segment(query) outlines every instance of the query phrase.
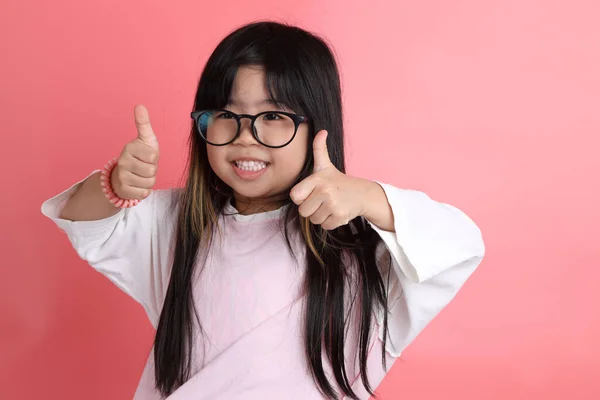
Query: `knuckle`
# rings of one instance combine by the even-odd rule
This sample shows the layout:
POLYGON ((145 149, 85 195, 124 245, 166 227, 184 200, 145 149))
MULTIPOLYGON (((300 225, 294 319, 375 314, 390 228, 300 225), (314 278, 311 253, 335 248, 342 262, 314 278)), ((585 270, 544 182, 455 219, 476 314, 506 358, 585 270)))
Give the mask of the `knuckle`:
POLYGON ((117 160, 116 169, 121 169, 125 166, 126 162, 126 157, 123 153, 117 160))
POLYGON ((129 154, 130 154, 135 150, 135 146, 134 142, 128 142, 124 147, 124 151, 129 154))
POLYGON ((292 190, 292 192, 290 192, 290 197, 294 203, 299 204, 300 202, 300 197, 297 190, 292 190))
POLYGON ((115 168, 115 169, 120 177, 124 176, 126 173, 130 168, 130 164, 126 158, 121 158, 117 160, 117 164, 115 168))

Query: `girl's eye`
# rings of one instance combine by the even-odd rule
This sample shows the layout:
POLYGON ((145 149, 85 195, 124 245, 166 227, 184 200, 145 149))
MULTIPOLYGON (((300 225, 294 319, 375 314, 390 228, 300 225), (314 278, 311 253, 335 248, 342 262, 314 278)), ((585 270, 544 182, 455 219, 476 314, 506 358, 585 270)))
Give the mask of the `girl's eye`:
POLYGON ((232 113, 228 112, 223 112, 218 115, 217 116, 218 119, 233 119, 234 117, 232 113))
POLYGON ((279 114, 273 113, 268 113, 264 115, 263 118, 268 121, 272 121, 276 120, 281 119, 281 116, 279 114))

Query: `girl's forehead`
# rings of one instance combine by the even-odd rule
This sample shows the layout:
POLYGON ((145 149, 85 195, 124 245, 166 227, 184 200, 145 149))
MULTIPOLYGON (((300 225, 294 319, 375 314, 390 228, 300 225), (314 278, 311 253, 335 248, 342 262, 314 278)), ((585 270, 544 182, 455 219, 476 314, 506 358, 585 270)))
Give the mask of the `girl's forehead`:
POLYGON ((264 67, 260 65, 249 65, 245 66, 240 66, 237 71, 229 95, 227 106, 237 113, 255 114, 264 111, 281 111, 301 113, 304 111, 294 108, 293 101, 287 96, 281 99, 278 95, 278 89, 271 87, 269 91, 268 76, 264 67))
POLYGON ((244 66, 239 68, 234 80, 229 98, 229 104, 244 107, 252 107, 265 105, 265 103, 272 102, 270 98, 269 91, 267 90, 265 74, 263 69, 258 67, 248 67, 244 66))
POLYGON ((232 87, 232 93, 235 93, 239 95, 268 94, 266 82, 266 75, 264 70, 262 67, 248 66, 242 66, 237 70, 232 87))
POLYGON ((227 105, 232 108, 241 112, 248 113, 257 112, 267 110, 276 110, 283 109, 287 110, 278 99, 273 98, 267 87, 266 76, 263 66, 241 66, 238 70, 233 83, 227 105))

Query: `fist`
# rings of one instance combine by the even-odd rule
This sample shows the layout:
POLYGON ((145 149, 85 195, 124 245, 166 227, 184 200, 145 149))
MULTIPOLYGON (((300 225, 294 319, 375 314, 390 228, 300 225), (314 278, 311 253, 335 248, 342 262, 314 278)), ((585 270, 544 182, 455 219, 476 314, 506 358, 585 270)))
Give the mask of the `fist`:
POLYGON ((362 216, 364 209, 364 200, 367 192, 369 181, 348 176, 337 169, 330 160, 326 143, 327 131, 320 131, 316 136, 313 143, 314 163, 313 173, 290 190, 290 196, 293 202, 299 206, 298 211, 301 216, 307 218, 314 224, 319 225, 326 230, 332 230, 346 224, 358 216, 362 216))
POLYGON ((134 110, 134 117, 137 130, 137 137, 133 140, 125 145, 111 174, 111 185, 116 195, 123 199, 135 199, 142 200, 148 197, 156 182, 157 166, 159 155, 159 151, 158 142, 151 125, 147 109, 142 105, 137 105, 134 110))

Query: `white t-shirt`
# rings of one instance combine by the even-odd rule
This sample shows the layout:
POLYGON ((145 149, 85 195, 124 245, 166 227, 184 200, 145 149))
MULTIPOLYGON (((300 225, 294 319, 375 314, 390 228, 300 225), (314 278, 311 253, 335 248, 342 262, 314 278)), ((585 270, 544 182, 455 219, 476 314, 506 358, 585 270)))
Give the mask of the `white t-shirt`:
MULTIPOLYGON (((322 398, 307 368, 303 343, 304 297, 301 291, 304 277, 305 260, 301 240, 293 243, 297 258, 290 253, 282 233, 279 218, 284 209, 253 215, 239 215, 230 204, 219 220, 220 233, 209 250, 204 263, 194 283, 194 301, 205 334, 194 341, 192 377, 168 398, 172 400, 197 399, 299 399, 306 400, 322 398)), ((485 251, 480 230, 471 219, 455 207, 434 201, 423 193, 382 184, 394 215, 396 233, 386 232, 372 225, 382 239, 377 254, 383 276, 392 268, 388 287, 389 315, 389 335, 387 339, 388 369, 403 350, 450 301, 482 260, 485 251)), ((59 218, 62 208, 81 182, 43 203, 42 212, 63 230, 80 256, 143 306, 153 326, 157 325, 170 278, 178 205, 179 189, 155 191, 136 207, 121 210, 115 215, 99 221, 70 221, 59 218)), ((381 363, 382 313, 376 309, 369 349, 368 366, 370 384, 375 388, 386 375, 381 363)), ((361 381, 355 357, 357 340, 353 318, 345 343, 348 374, 353 382, 353 388, 360 398, 368 398, 361 381)), ((134 399, 161 399, 154 387, 153 354, 150 354, 134 399)), ((325 371, 334 385, 328 361, 324 356, 325 371)))

